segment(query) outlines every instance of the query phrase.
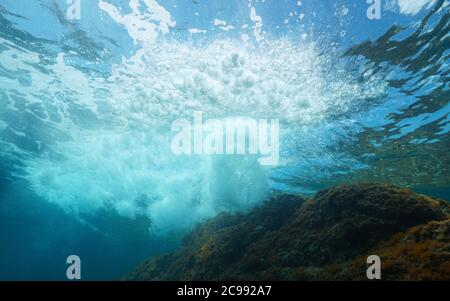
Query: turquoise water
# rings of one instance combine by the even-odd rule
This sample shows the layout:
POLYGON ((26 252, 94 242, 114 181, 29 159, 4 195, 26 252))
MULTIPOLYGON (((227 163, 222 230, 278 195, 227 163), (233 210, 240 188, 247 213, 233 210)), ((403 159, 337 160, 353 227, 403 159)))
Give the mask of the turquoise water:
POLYGON ((274 190, 312 195, 317 190, 343 183, 370 181, 388 182, 444 199, 450 200, 449 149, 450 112, 449 99, 449 2, 443 0, 383 1, 381 20, 368 19, 366 1, 281 1, 200 1, 110 0, 81 1, 45 0, 0 0, 0 279, 65 279, 66 257, 72 254, 80 255, 83 263, 83 279, 117 279, 142 259, 175 249, 183 235, 198 223, 221 212, 243 211, 260 203, 274 190), (176 156, 171 150, 171 124, 179 118, 191 119, 195 112, 202 112, 205 118, 222 119, 232 117, 280 120, 280 157, 277 166, 262 166, 255 155, 208 155, 176 156))

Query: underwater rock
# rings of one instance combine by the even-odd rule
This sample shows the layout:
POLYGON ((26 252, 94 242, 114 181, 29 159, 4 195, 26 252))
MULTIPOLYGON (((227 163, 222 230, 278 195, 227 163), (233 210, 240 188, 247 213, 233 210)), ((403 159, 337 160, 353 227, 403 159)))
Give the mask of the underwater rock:
POLYGON ((382 278, 395 280, 438 279, 450 279, 450 242, 449 237, 450 211, 448 203, 415 193, 410 190, 382 184, 361 184, 342 186, 318 192, 312 199, 306 200, 301 197, 292 195, 274 195, 262 205, 245 214, 222 214, 200 226, 186 237, 180 250, 168 255, 152 258, 136 267, 125 279, 130 280, 336 280, 341 279, 366 280, 366 257, 374 253, 382 258, 382 278))
MULTIPOLYGON (((412 228, 405 232, 394 235, 388 242, 383 242, 371 253, 376 254, 382 258, 382 279, 388 280, 425 281, 436 280, 440 281, 445 280, 450 280, 450 219, 443 221, 432 221, 424 225, 420 225, 412 228)), ((334 280, 364 280, 364 274, 367 268, 362 257, 359 257, 349 262, 334 266, 334 269, 339 272, 332 274, 328 273, 329 267, 326 267, 322 272, 321 279, 334 280)))

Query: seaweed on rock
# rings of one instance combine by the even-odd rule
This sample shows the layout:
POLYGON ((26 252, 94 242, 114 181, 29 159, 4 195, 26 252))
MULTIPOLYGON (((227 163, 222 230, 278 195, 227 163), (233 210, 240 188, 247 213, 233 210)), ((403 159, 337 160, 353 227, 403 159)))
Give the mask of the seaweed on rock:
POLYGON ((450 279, 450 223, 449 206, 446 202, 417 194, 410 190, 382 184, 359 184, 342 186, 318 192, 311 200, 292 195, 278 195, 272 197, 262 205, 245 214, 222 214, 200 226, 186 237, 182 247, 175 253, 149 259, 138 266, 125 278, 129 280, 335 280, 340 279, 365 280, 366 259, 371 253, 381 256, 383 278, 393 280, 450 279))

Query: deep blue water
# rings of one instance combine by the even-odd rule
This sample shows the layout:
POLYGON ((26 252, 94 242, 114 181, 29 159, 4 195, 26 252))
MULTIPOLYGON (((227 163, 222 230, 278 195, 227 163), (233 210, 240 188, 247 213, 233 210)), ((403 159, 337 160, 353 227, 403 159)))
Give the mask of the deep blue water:
POLYGON ((358 0, 248 1, 81 0, 78 12, 77 1, 53 0, 0 0, 0 280, 65 279, 67 255, 76 254, 82 259, 82 279, 118 279, 141 260, 176 249, 182 236, 198 223, 221 212, 243 211, 260 203, 273 191, 293 192, 310 195, 321 189, 340 184, 373 181, 390 183, 450 201, 449 147, 450 113, 449 74, 450 41, 449 0, 382 0, 381 19, 372 20, 367 17, 368 4, 358 0), (279 161, 276 166, 262 166, 256 155, 208 155, 176 156, 171 150, 171 124, 178 119, 192 119, 195 112, 202 112, 205 118, 223 119, 234 117, 280 120, 279 161))

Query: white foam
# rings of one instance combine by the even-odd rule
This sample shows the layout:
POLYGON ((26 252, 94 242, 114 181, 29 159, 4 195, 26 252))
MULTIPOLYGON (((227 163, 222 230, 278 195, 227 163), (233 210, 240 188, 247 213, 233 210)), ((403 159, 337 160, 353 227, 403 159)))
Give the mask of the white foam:
POLYGON ((397 7, 400 13, 408 15, 415 15, 421 11, 425 9, 428 9, 432 7, 436 2, 436 0, 391 0, 386 4, 388 9, 392 10, 393 8, 397 7))
POLYGON ((176 22, 165 8, 157 3, 155 0, 143 0, 144 4, 148 7, 148 12, 142 12, 139 0, 130 0, 129 5, 132 10, 129 14, 124 14, 122 15, 117 7, 103 0, 99 0, 98 7, 104 11, 114 20, 118 23, 124 25, 126 29, 135 42, 144 44, 153 43, 159 35, 168 33, 170 28, 175 26, 176 22))
MULTIPOLYGON (((86 86, 77 87, 91 92, 80 94, 91 98, 83 100, 94 108, 97 102, 107 102, 114 114, 108 129, 85 129, 74 123, 64 124, 64 131, 71 137, 70 141, 61 141, 53 149, 63 158, 39 157, 27 162, 27 178, 40 196, 78 215, 93 213, 104 207, 112 207, 122 215, 132 217, 139 213, 147 215, 152 219, 154 233, 165 234, 183 232, 204 218, 211 217, 221 211, 243 210, 263 200, 270 187, 268 179, 269 170, 262 168, 253 156, 174 156, 170 150, 170 123, 179 118, 190 118, 194 110, 205 112, 205 118, 221 118, 229 116, 279 119, 282 133, 287 134, 301 128, 313 127, 321 122, 329 112, 345 108, 354 97, 363 97, 364 93, 377 93, 360 87, 344 78, 333 76, 333 81, 328 80, 323 69, 323 58, 318 56, 312 44, 295 44, 279 39, 257 49, 243 46, 239 42, 219 41, 198 49, 184 44, 160 44, 140 52, 134 57, 115 67, 112 75, 106 81, 85 78, 86 86), (96 99, 92 90, 108 89, 111 96, 107 99, 96 99)), ((74 68, 62 65, 55 65, 69 76, 81 76, 74 68)), ((60 74, 67 88, 77 83, 60 74)))
MULTIPOLYGON (((98 6, 127 30, 134 42, 142 46, 134 56, 112 67, 112 75, 105 79, 92 77, 67 64, 65 55, 61 54, 45 73, 29 66, 40 63, 39 55, 28 51, 18 52, 11 49, 0 52, 0 58, 12 72, 23 73, 26 69, 32 85, 28 87, 15 78, 7 79, 8 93, 20 90, 24 95, 25 106, 38 103, 48 116, 41 121, 62 135, 46 147, 52 150, 22 161, 26 178, 38 195, 76 215, 93 214, 106 207, 112 208, 124 216, 146 215, 152 219, 154 233, 165 235, 186 231, 199 221, 223 211, 243 210, 264 200, 269 188, 269 170, 262 168, 253 156, 200 156, 178 157, 170 152, 170 124, 178 118, 191 118, 193 111, 203 111, 206 118, 225 118, 231 116, 280 120, 281 145, 297 145, 305 155, 325 149, 327 136, 307 136, 334 111, 345 111, 355 98, 359 99, 383 93, 383 86, 373 82, 369 88, 334 70, 327 69, 329 57, 319 56, 315 44, 285 40, 262 39, 262 20, 252 6, 250 16, 254 24, 254 34, 259 46, 250 44, 246 35, 242 37, 247 41, 220 40, 198 47, 185 43, 165 42, 157 39, 175 24, 167 12, 154 1, 144 1, 151 11, 142 13, 137 1, 130 1, 131 14, 122 14, 117 7, 101 0, 98 6), (88 112, 100 121, 97 127, 85 127, 81 121, 88 112), (300 128, 303 134, 295 135, 300 128), (101 108, 108 108, 106 114, 101 108)), ((281 162, 294 162, 292 157, 284 157, 281 162)), ((18 109, 13 102, 10 107, 2 110, 18 109)), ((328 154, 328 163, 333 164, 332 154, 328 154)), ((12 147, 7 151, 20 152, 12 147)), ((1 128, 14 126, 8 123, 1 128)))
POLYGON ((207 32, 206 30, 202 30, 197 28, 192 28, 188 29, 189 33, 194 34, 202 33, 206 33, 207 32))

